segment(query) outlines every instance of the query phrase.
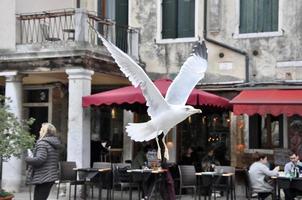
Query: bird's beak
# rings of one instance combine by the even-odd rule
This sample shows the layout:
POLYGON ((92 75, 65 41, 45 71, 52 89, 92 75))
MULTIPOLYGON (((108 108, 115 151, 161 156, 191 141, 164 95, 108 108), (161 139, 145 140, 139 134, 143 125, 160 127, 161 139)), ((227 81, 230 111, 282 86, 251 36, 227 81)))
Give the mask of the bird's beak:
POLYGON ((201 109, 195 109, 195 113, 202 113, 201 109))

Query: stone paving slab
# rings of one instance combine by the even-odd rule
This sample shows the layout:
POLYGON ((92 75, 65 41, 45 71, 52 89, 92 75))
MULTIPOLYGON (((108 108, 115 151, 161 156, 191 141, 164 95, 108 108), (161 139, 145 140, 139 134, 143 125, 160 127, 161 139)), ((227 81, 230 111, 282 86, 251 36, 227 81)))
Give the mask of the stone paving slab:
MULTIPOLYGON (((15 196, 14 200, 30 200, 29 192, 29 188, 23 188, 21 192, 13 194, 15 195, 15 196)), ((57 190, 56 186, 53 186, 51 193, 48 199, 49 200, 56 200, 56 194, 57 190)), ((115 191, 114 198, 114 200, 122 200, 121 197, 121 192, 119 191, 115 191)), ((94 198, 88 197, 87 200, 97 200, 98 198, 97 188, 95 188, 94 191, 94 198)), ((236 200, 245 200, 247 199, 242 193, 238 193, 236 197, 236 200)), ((191 200, 195 199, 191 196, 193 195, 183 195, 181 199, 184 200, 191 200)), ((129 192, 124 190, 123 199, 128 200, 129 198, 129 192)), ((138 200, 138 196, 137 191, 134 191, 133 196, 133 200, 138 200)), ((59 199, 62 200, 67 200, 68 198, 68 196, 60 196, 59 199)), ((219 200, 226 200, 226 197, 220 197, 216 199, 219 200)), ((107 191, 103 190, 103 199, 105 199, 106 192, 107 191)), ((78 200, 80 200, 83 198, 77 197, 78 200)), ((203 200, 204 198, 202 195, 201 199, 203 200)), ((252 198, 256 200, 258 198, 252 198)), ((270 198, 267 198, 267 200, 270 200, 270 198)), ((158 198, 159 200, 162 198, 158 198)), ((73 195, 72 198, 70 199, 73 199, 73 195)))

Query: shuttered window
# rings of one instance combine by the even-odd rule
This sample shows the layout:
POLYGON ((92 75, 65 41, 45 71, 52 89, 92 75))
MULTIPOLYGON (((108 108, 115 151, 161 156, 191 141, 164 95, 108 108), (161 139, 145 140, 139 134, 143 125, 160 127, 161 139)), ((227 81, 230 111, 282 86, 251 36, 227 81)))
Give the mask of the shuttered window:
POLYGON ((282 148, 283 146, 283 115, 275 116, 269 114, 264 116, 261 116, 257 114, 254 115, 249 117, 249 148, 252 149, 265 149, 282 148))
POLYGON ((177 38, 194 37, 195 29, 194 27, 195 23, 195 0, 163 0, 162 3, 162 38, 164 39, 173 38, 177 38))
POLYGON ((267 32, 271 32, 278 31, 278 10, 279 0, 240 0, 240 21, 239 32, 242 33, 250 33, 267 32))

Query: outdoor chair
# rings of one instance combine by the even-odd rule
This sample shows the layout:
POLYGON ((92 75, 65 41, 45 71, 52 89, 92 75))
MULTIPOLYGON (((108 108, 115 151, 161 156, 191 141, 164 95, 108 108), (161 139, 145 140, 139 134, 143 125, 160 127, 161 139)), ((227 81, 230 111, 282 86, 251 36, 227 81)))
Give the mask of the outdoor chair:
POLYGON ((131 169, 131 164, 125 163, 115 163, 117 164, 113 164, 113 194, 114 192, 115 187, 116 187, 120 188, 121 192, 121 199, 123 199, 123 193, 124 189, 129 188, 131 183, 130 174, 126 171, 130 169, 131 169))
MULTIPOLYGON (((104 177, 96 177, 96 175, 99 173, 94 173, 95 176, 91 175, 89 179, 90 180, 86 179, 86 180, 91 187, 92 191, 92 199, 94 195, 93 190, 94 186, 98 186, 99 184, 99 179, 97 178, 102 178, 103 184, 103 188, 107 189, 107 197, 111 198, 111 190, 113 187, 113 175, 112 171, 105 174, 104 177)), ((94 162, 92 168, 98 169, 111 168, 112 168, 112 163, 106 162, 94 162)))
POLYGON ((230 166, 215 166, 215 172, 217 173, 215 176, 215 180, 213 181, 212 188, 211 187, 213 194, 214 192, 214 199, 216 199, 216 192, 225 192, 227 196, 227 198, 228 200, 230 195, 232 200, 234 199, 236 200, 235 183, 235 168, 230 166), (226 176, 223 174, 232 174, 227 176, 226 176))
POLYGON ((196 200, 196 192, 197 188, 196 175, 196 171, 194 165, 180 165, 178 166, 179 172, 179 196, 181 200, 182 193, 182 189, 192 189, 194 193, 194 199, 196 200))
MULTIPOLYGON (((250 179, 250 176, 248 170, 244 170, 245 187, 246 189, 246 198, 249 200, 252 198, 253 191, 252 186, 250 179)), ((258 194, 257 195, 258 200, 262 200, 266 199, 269 195, 271 195, 273 199, 273 193, 271 192, 254 192, 258 194)))
POLYGON ((74 198, 76 198, 77 189, 77 185, 84 185, 86 181, 82 180, 78 180, 77 177, 77 171, 73 169, 77 168, 76 167, 76 162, 65 161, 61 161, 60 163, 59 161, 59 180, 55 182, 58 184, 57 191, 57 199, 59 199, 59 192, 61 183, 68 183, 69 185, 69 200, 71 197, 71 186, 74 185, 74 198))
POLYGON ((52 37, 50 31, 49 25, 45 23, 41 24, 40 25, 42 36, 42 38, 47 41, 58 41, 62 40, 60 38, 52 37))

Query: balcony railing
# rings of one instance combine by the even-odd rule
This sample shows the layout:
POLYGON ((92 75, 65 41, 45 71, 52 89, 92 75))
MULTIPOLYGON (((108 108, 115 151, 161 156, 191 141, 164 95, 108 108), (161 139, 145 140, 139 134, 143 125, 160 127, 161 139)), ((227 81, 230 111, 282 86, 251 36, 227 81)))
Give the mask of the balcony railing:
POLYGON ((92 13, 86 11, 70 9, 69 10, 47 11, 39 13, 21 14, 17 15, 17 44, 28 44, 58 42, 66 42, 70 41, 85 42, 93 46, 100 46, 101 43, 96 34, 90 25, 96 29, 107 39, 114 43, 120 48, 135 58, 138 58, 138 31, 137 29, 119 25, 107 19, 104 19, 92 13))

